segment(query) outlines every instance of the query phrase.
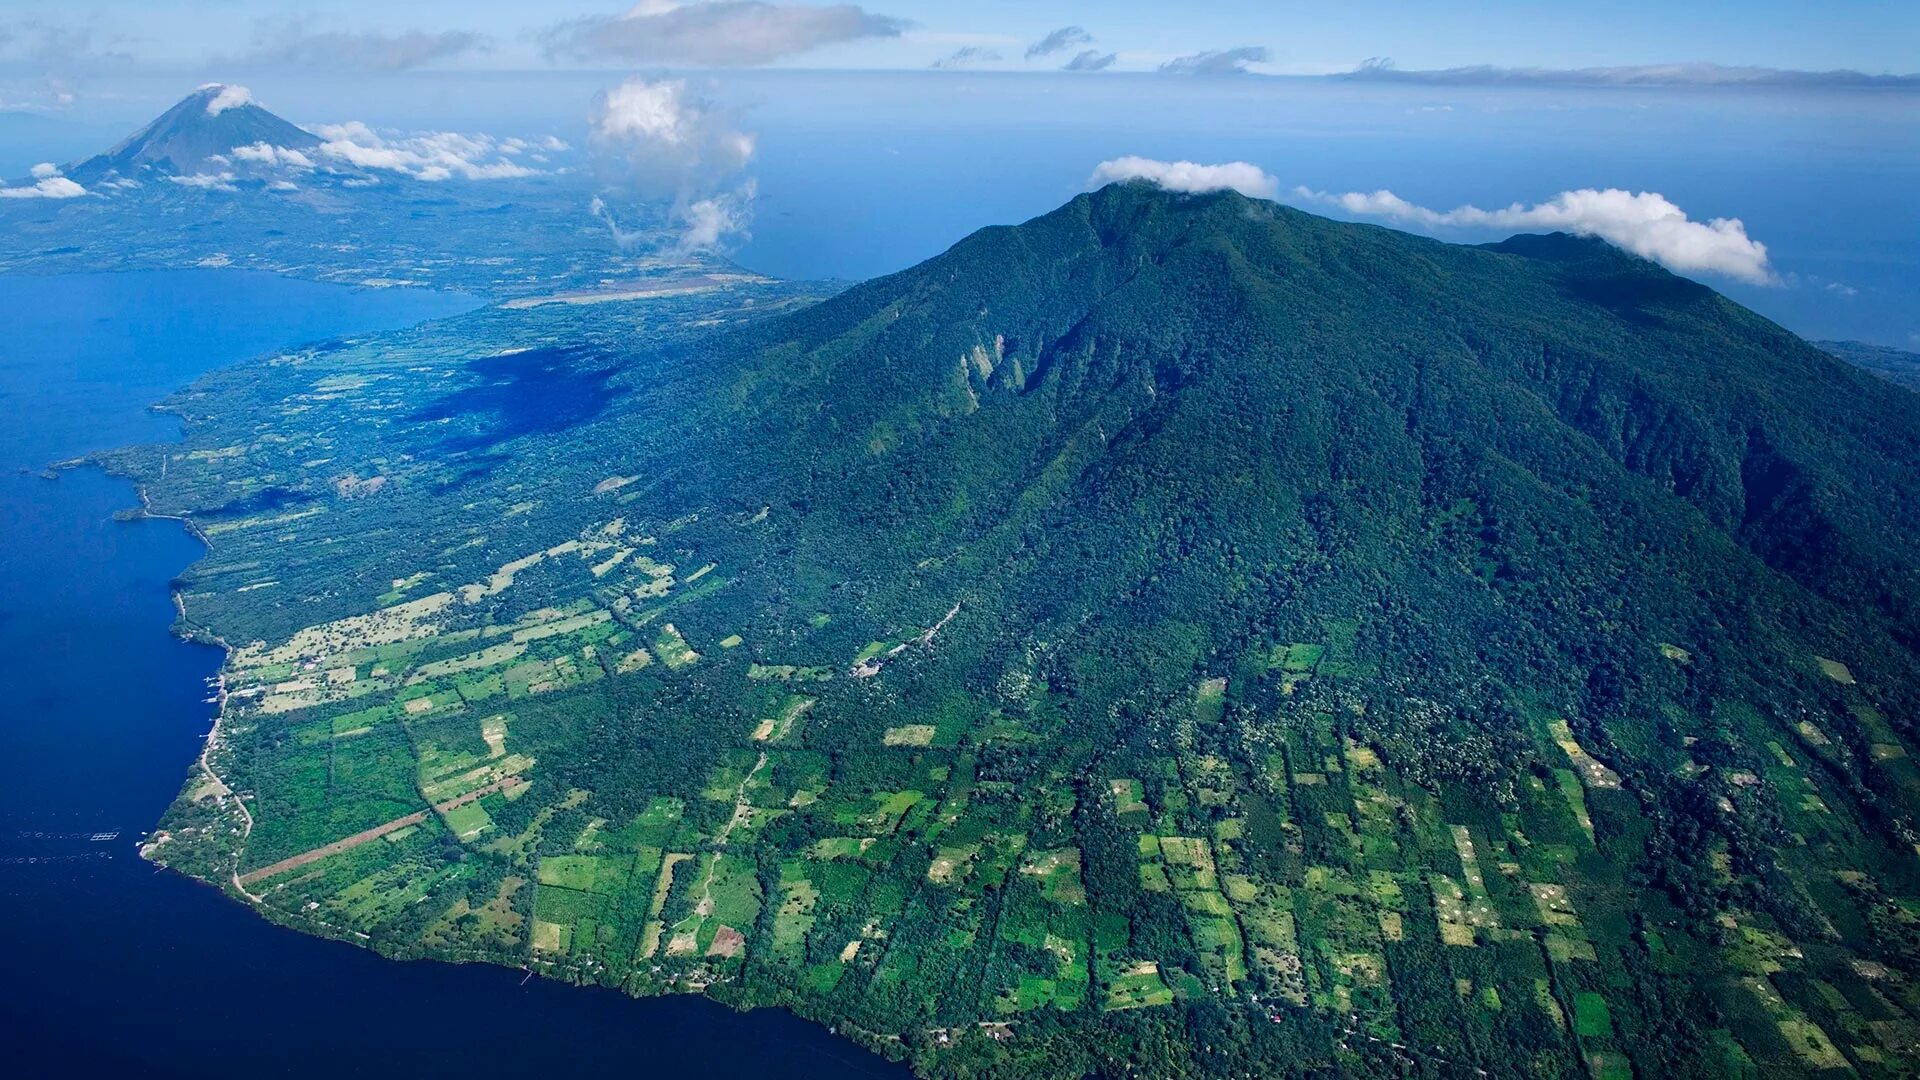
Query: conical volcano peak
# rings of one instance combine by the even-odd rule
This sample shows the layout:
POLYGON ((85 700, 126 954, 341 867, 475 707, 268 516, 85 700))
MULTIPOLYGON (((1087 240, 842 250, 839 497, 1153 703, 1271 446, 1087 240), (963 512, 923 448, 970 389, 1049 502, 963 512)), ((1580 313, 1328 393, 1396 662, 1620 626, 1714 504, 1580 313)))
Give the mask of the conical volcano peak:
POLYGON ((141 130, 104 153, 74 164, 66 172, 84 184, 114 174, 130 178, 148 170, 164 175, 179 176, 205 172, 229 165, 234 150, 261 145, 301 151, 320 145, 319 137, 285 120, 256 103, 246 86, 207 82, 141 130))

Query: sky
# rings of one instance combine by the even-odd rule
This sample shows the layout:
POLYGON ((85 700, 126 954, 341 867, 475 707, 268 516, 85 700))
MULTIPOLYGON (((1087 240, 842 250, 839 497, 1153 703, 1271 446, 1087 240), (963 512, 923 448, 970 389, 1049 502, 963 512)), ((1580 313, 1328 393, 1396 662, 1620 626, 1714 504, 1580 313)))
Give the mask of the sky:
POLYGON ((1920 65, 1920 5, 1908 0, 1616 0, 1612 2, 1363 0, 1338 5, 1277 0, 1102 0, 968 0, 894 0, 833 4, 777 0, 568 0, 537 4, 519 0, 341 0, 295 3, 272 0, 8 0, 0 14, 0 63, 13 78, 40 76, 76 82, 103 69, 145 68, 202 71, 210 68, 373 67, 523 68, 652 64, 906 70, 935 66, 1048 71, 1078 61, 1083 71, 1146 71, 1187 60, 1190 70, 1309 74, 1343 71, 1382 57, 1405 71, 1485 65, 1516 68, 1584 68, 1690 63, 1803 70, 1909 74, 1920 65))

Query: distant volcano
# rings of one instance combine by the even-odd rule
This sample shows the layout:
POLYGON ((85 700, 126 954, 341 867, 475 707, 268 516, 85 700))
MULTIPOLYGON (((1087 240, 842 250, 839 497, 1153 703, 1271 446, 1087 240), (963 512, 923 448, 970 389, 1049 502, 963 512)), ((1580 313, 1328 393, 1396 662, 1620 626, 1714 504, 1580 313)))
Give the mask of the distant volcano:
POLYGON ((318 148, 322 139, 252 102, 245 87, 213 83, 201 87, 135 134, 103 153, 70 165, 64 172, 79 182, 87 185, 113 176, 134 177, 147 169, 167 175, 186 175, 217 170, 231 160, 235 150, 260 144, 299 152, 318 148))

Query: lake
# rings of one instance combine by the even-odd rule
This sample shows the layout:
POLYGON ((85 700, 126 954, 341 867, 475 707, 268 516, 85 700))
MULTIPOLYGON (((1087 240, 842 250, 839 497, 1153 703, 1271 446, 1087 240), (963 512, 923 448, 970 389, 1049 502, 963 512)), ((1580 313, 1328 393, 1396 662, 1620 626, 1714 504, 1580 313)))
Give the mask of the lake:
POLYGON ((0 930, 6 964, 0 1014, 13 1075, 194 1075, 229 1069, 273 1075, 329 1077, 358 1072, 436 1077, 564 1065, 659 1076, 907 1077, 906 1071, 783 1011, 740 1014, 700 998, 636 999, 538 980, 501 968, 387 961, 365 950, 276 928, 216 891, 140 861, 134 845, 172 799, 211 722, 205 680, 219 668, 219 652, 172 638, 169 580, 204 551, 175 522, 111 520, 136 499, 131 485, 88 469, 41 477, 44 464, 113 445, 170 438, 178 427, 145 407, 204 370, 300 342, 403 326, 473 308, 473 299, 422 291, 353 289, 244 272, 201 270, 0 279, 0 514, 0 677, 12 706, 0 715, 0 759, 8 764, 0 795, 0 930))

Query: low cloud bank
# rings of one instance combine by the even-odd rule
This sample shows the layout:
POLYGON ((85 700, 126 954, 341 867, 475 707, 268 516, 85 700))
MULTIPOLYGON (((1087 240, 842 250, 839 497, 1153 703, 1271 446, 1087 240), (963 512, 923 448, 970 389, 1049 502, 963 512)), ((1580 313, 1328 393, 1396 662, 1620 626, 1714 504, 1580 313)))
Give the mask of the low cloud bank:
POLYGON ((56 175, 40 175, 41 166, 36 166, 35 173, 38 178, 34 184, 14 187, 0 186, 0 198, 11 199, 43 198, 50 199, 67 199, 86 195, 87 191, 83 186, 67 178, 56 175))
MULTIPOLYGON (((1530 205, 1518 203, 1490 210, 1471 205, 1441 211, 1417 205, 1389 191, 1331 193, 1297 186, 1290 194, 1300 202, 1336 208, 1354 216, 1371 217, 1428 230, 1456 228, 1562 232, 1595 237, 1681 273, 1711 273, 1754 284, 1780 285, 1764 244, 1750 237, 1739 218, 1696 220, 1662 194, 1610 188, 1563 191, 1547 201, 1530 205)), ((1254 199, 1278 200, 1281 189, 1276 177, 1245 161, 1211 164, 1128 156, 1101 162, 1087 180, 1090 188, 1123 181, 1148 181, 1168 191, 1200 193, 1232 190, 1254 199)))
POLYGON ((296 149, 275 146, 263 141, 234 148, 231 155, 235 160, 255 164, 310 170, 316 167, 314 161, 304 153, 296 149))
POLYGON ((1778 284, 1764 245, 1748 236, 1743 223, 1735 217, 1693 221, 1684 211, 1660 193, 1588 188, 1561 192, 1546 202, 1487 210, 1468 205, 1441 212, 1414 204, 1389 191, 1328 193, 1300 187, 1293 194, 1303 201, 1333 206, 1353 215, 1375 217, 1431 229, 1451 227, 1559 231, 1599 238, 1681 273, 1711 272, 1754 284, 1778 284))
POLYGON ((1166 190, 1187 193, 1201 193, 1231 190, 1252 198, 1275 200, 1279 194, 1279 180, 1256 166, 1243 161, 1218 164, 1201 164, 1189 161, 1168 162, 1137 156, 1127 156, 1102 162, 1096 167, 1088 181, 1089 187, 1100 187, 1111 183, 1135 180, 1149 181, 1166 190))
POLYGON ((1401 70, 1388 58, 1372 58, 1354 70, 1336 77, 1352 80, 1447 85, 1712 87, 1719 88, 1810 87, 1920 89, 1920 74, 1872 74, 1851 70, 1814 71, 1702 63, 1684 63, 1568 69, 1479 65, 1429 70, 1401 70))
MULTIPOLYGON (((312 129, 324 141, 317 151, 322 156, 365 169, 391 171, 430 183, 458 177, 469 180, 511 179, 537 175, 539 171, 512 161, 514 139, 505 143, 488 135, 447 132, 382 135, 358 120, 343 124, 318 126, 312 129)), ((269 146, 267 150, 283 156, 295 152, 269 146)))
POLYGON ((166 177, 170 182, 180 186, 203 190, 233 193, 239 191, 235 185, 236 175, 230 171, 223 171, 218 173, 200 173, 166 177))

